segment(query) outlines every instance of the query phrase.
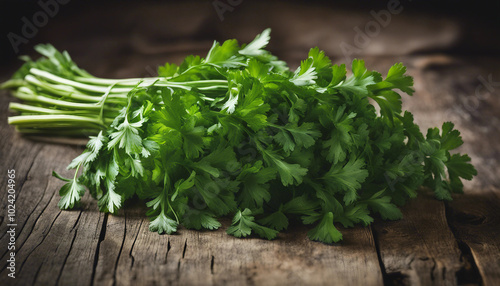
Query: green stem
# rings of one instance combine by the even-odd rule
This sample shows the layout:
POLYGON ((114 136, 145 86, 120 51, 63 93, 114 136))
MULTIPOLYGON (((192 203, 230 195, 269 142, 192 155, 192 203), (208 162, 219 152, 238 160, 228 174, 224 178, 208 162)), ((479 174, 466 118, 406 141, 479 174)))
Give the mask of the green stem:
POLYGON ((153 82, 157 80, 161 80, 165 79, 161 77, 145 78, 137 78, 119 79, 115 79, 95 78, 75 77, 74 80, 84 83, 88 84, 97 85, 107 86, 115 84, 121 86, 128 86, 132 87, 136 86, 139 82, 144 81, 149 82, 153 82))
MULTIPOLYGON (((25 81, 39 88, 48 92, 62 97, 69 98, 76 100, 86 101, 93 102, 97 102, 100 100, 100 96, 85 95, 76 90, 72 88, 67 86, 55 85, 49 83, 43 82, 34 77, 30 75, 25 76, 25 81)), ((27 88, 23 86, 19 88, 27 88)))
POLYGON ((29 125, 40 126, 48 124, 53 124, 53 126, 57 126, 64 125, 63 123, 80 124, 91 124, 99 126, 102 126, 101 120, 97 117, 95 118, 73 115, 22 115, 18 116, 8 117, 8 123, 15 125, 29 125))
POLYGON ((79 103, 60 100, 47 97, 43 95, 29 94, 22 92, 13 92, 13 95, 18 98, 27 101, 37 102, 48 105, 53 106, 53 105, 66 108, 73 109, 95 110, 99 110, 100 106, 97 104, 79 103))
MULTIPOLYGON (((71 86, 78 89, 92 92, 103 93, 107 92, 108 87, 104 87, 86 84, 75 81, 60 77, 51 73, 41 70, 35 68, 31 68, 29 72, 41 78, 54 82, 66 85, 71 86)), ((115 88, 112 93, 126 93, 130 91, 130 88, 115 88)))
POLYGON ((87 110, 60 110, 52 108, 48 108, 30 105, 22 104, 20 103, 12 102, 10 103, 9 104, 9 109, 21 112, 35 113, 42 114, 70 114, 77 115, 75 114, 82 115, 86 114, 90 115, 95 114, 91 111, 87 110))
POLYGON ((54 129, 36 128, 25 128, 17 126, 16 128, 17 132, 24 134, 32 135, 53 136, 60 136, 79 137, 83 135, 97 135, 101 129, 95 128, 82 128, 76 129, 73 127, 65 129, 61 128, 54 129))

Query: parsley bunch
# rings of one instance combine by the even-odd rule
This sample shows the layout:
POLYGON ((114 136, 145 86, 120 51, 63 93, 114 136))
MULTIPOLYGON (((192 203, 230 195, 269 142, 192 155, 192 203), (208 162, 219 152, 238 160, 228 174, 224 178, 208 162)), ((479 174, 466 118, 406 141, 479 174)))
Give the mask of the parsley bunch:
POLYGON ((218 229, 221 225, 217 218, 230 215, 234 218, 226 233, 244 238, 253 233, 271 240, 293 220, 312 225, 308 235, 310 239, 329 243, 341 241, 342 235, 336 226, 351 227, 359 223, 367 225, 373 222, 373 215, 378 214, 384 219, 400 219, 402 215, 398 207, 417 195, 416 191, 421 185, 433 189, 438 199, 451 200, 451 193, 462 193, 462 179, 470 180, 476 173, 468 156, 449 153, 463 143, 459 133, 449 121, 440 128, 431 128, 424 137, 409 111, 402 112, 400 92, 413 95, 413 81, 402 64, 393 65, 384 78, 379 72, 367 70, 363 61, 354 59, 349 76, 344 65, 335 65, 317 48, 311 49, 307 57, 293 73, 265 48, 270 38, 268 28, 249 44, 240 46, 236 40, 225 41, 222 45, 215 42, 205 58, 189 55, 181 65, 169 64, 159 68, 159 76, 155 78, 112 80, 95 78, 77 67, 66 53, 61 53, 47 45, 36 48, 45 56, 37 61, 30 60, 2 87, 13 89, 14 95, 24 100, 25 104, 11 103, 11 109, 22 113, 9 119, 21 132, 70 135, 94 132, 85 151, 67 167, 76 171, 74 177, 69 179, 53 174, 67 183, 60 190, 59 208, 68 209, 76 207, 87 187, 103 212, 116 213, 128 198, 146 200, 151 231, 172 234, 181 226, 191 229, 218 229))

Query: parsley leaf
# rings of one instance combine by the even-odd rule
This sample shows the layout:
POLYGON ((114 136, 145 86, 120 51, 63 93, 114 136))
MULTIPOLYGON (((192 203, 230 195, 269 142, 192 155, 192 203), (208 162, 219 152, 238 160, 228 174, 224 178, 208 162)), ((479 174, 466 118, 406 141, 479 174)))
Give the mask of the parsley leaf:
POLYGON ((278 231, 260 225, 254 222, 255 219, 250 209, 247 208, 242 211, 238 211, 233 218, 232 225, 227 229, 227 233, 236 237, 245 237, 251 234, 253 231, 262 237, 270 240, 275 238, 278 232, 278 231))
POLYGON ((342 234, 335 227, 333 223, 333 212, 328 212, 322 216, 321 220, 315 228, 311 229, 308 233, 308 237, 312 240, 320 241, 325 243, 329 243, 338 242, 342 239, 342 234))

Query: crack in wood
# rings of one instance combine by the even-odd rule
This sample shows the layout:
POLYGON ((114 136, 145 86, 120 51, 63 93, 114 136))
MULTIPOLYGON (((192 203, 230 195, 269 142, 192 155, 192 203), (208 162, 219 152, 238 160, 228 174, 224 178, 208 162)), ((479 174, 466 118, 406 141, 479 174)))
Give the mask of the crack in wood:
MULTIPOLYGON (((34 276, 32 283, 33 285, 34 283, 34 281, 35 283, 37 279, 39 274, 40 274, 40 271, 43 265, 44 264, 40 264, 40 265, 37 269, 34 276)), ((56 283, 55 285, 57 285, 56 283)))
POLYGON ((436 262, 435 258, 431 258, 431 260, 433 263, 432 267, 431 268, 430 275, 431 281, 435 281, 435 273, 434 275, 437 266, 437 262, 436 262))
POLYGON ((167 263, 168 259, 168 255, 171 249, 171 247, 170 238, 167 238, 167 250, 165 256, 165 264, 167 263))
POLYGON ((176 281, 179 281, 180 275, 181 259, 179 259, 177 264, 176 277, 176 281))
MULTIPOLYGON (((471 249, 466 243, 457 238, 457 229, 453 226, 452 222, 455 218, 454 217, 455 215, 452 208, 450 207, 449 203, 445 203, 445 213, 447 222, 450 229, 457 242, 458 247, 460 251, 460 260, 462 263, 462 267, 455 273, 458 285, 481 285, 483 284, 479 270, 475 260, 472 254, 471 249)), ((476 218, 472 221, 476 222, 476 218)))
MULTIPOLYGON (((29 233, 32 233, 34 229, 40 218, 50 204, 54 196, 54 192, 51 197, 49 199, 47 203, 43 208, 38 216, 36 217, 34 222, 29 233)), ((47 189, 47 185, 44 189, 44 193, 42 194, 41 198, 37 203, 35 206, 34 210, 36 210, 42 201, 45 194, 45 190, 47 189)), ((26 222, 29 221, 29 220, 34 212, 35 211, 31 211, 26 219, 26 222)), ((24 223, 19 231, 20 235, 24 229, 24 228, 26 225, 26 223, 24 223)), ((28 238, 22 242, 18 249, 18 250, 22 248, 27 240, 28 238)))
POLYGON ((91 286, 94 285, 95 281, 96 270, 97 268, 99 257, 100 248, 101 244, 105 237, 108 218, 109 213, 105 213, 103 220, 98 242, 96 247, 91 276, 91 286))
POLYGON ((121 256, 125 242, 126 238, 127 228, 127 215, 125 211, 124 218, 124 227, 122 243, 121 243, 120 247, 115 263, 113 273, 113 281, 112 285, 115 286, 116 286, 117 281, 116 277, 118 266, 119 260, 121 256))
POLYGON ((393 277, 392 276, 393 273, 388 273, 385 266, 381 252, 379 243, 378 234, 377 232, 370 224, 369 228, 373 238, 377 256, 378 261, 380 269, 382 274, 382 278, 384 282, 385 285, 395 285, 393 282, 395 281, 393 277))
POLYGON ((185 241, 183 250, 182 255, 182 259, 184 259, 187 247, 187 238, 185 241))
POLYGON ((74 230, 78 223, 82 215, 83 211, 84 210, 80 210, 80 212, 72 228, 70 229, 73 230, 74 230))
MULTIPOLYGON (((137 229, 137 231, 136 235, 132 244, 129 252, 129 256, 131 259, 131 264, 130 268, 132 269, 134 265, 135 261, 135 258, 133 254, 132 253, 136 242, 138 238, 140 231, 141 233, 141 229, 143 221, 142 219, 137 229)), ((168 250, 167 253, 168 255, 168 250)))
POLYGON ((213 276, 214 272, 214 255, 212 255, 211 258, 210 268, 210 272, 213 276))
MULTIPOLYGON (((31 255, 44 241, 50 232, 55 222, 59 216, 59 215, 63 212, 59 211, 47 230, 46 235, 44 235, 41 241, 32 249, 31 250, 25 258, 23 262, 21 264, 19 268, 18 273, 21 273, 23 267, 31 255)), ((33 228, 34 230, 34 226, 35 226, 34 224, 33 228)), ((38 219, 40 217, 39 215, 38 219)))
MULTIPOLYGON (((65 268, 67 260, 70 255, 72 249, 77 236, 77 230, 78 229, 74 230, 74 235, 73 237, 67 253, 63 261, 61 269, 58 275, 56 280, 55 285, 59 285, 59 282, 65 268)), ((36 282, 36 278, 34 281, 36 282)))

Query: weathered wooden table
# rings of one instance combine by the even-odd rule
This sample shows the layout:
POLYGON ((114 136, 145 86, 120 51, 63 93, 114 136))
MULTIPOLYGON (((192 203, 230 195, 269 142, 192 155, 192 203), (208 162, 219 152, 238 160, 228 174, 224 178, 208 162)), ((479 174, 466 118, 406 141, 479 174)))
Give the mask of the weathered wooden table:
MULTIPOLYGON (((500 57, 493 55, 452 56, 438 51, 422 53, 415 52, 442 40, 439 34, 429 32, 433 26, 419 28, 429 34, 420 38, 424 46, 415 48, 405 39, 395 38, 401 22, 411 26, 411 18, 404 21, 394 17, 395 24, 386 28, 390 31, 372 40, 376 47, 379 42, 399 43, 403 51, 399 53, 389 47, 388 54, 367 49, 361 54, 370 69, 385 71, 395 62, 403 62, 415 80, 416 95, 404 98, 404 108, 412 111, 423 130, 451 119, 461 131, 465 143, 459 151, 470 154, 479 174, 473 181, 465 183, 465 194, 455 196, 452 202, 437 201, 424 189, 419 196, 403 208, 404 220, 390 222, 377 219, 372 226, 343 229, 344 239, 340 244, 330 245, 309 241, 306 235, 307 227, 293 226, 272 241, 255 238, 237 239, 224 233, 229 221, 224 221, 222 229, 217 231, 194 231, 182 229, 176 235, 160 235, 148 231, 148 222, 141 204, 130 204, 117 215, 101 214, 94 201, 86 194, 81 209, 61 212, 56 205, 59 199, 57 191, 63 183, 50 176, 53 169, 66 175, 65 166, 83 150, 84 141, 55 143, 21 136, 7 125, 8 103, 12 99, 4 90, 0 94, 0 285, 283 285, 500 285, 500 57), (7 170, 15 170, 16 210, 15 219, 16 279, 8 278, 9 242, 11 238, 7 218, 7 170), (426 44, 428 37, 437 39, 426 44)), ((59 29, 57 38, 45 30, 43 38, 70 50, 76 62, 94 74, 107 77, 146 76, 154 65, 167 61, 178 62, 189 53, 204 54, 209 47, 212 36, 222 38, 238 37, 237 29, 248 26, 252 19, 245 14, 254 15, 258 10, 257 4, 238 14, 225 15, 229 18, 220 24, 213 14, 198 11, 201 15, 184 36, 172 36, 160 44, 143 39, 144 34, 119 34, 105 41, 98 36, 76 39, 70 37, 70 31, 83 31, 84 25, 63 16, 51 29, 59 29), (214 23, 214 33, 192 40, 189 36, 206 30, 207 19, 214 23)), ((313 44, 326 49, 336 63, 347 61, 339 52, 338 43, 325 36, 333 33, 324 27, 321 31, 303 23, 304 29, 277 25, 279 20, 262 23, 274 28, 276 44, 270 46, 294 68, 313 44), (308 28, 315 33, 305 35, 308 28), (298 37, 292 38, 290 28, 298 37)), ((346 22, 350 16, 343 13, 316 8, 294 7, 283 11, 283 17, 320 13, 336 15, 346 22)), ((165 6, 145 8, 124 8, 125 13, 156 16, 165 6)), ((18 66, 9 66, 0 70, 0 81, 5 81, 18 66)), ((369 14, 354 19, 353 25, 361 25, 371 18, 369 14)), ((353 38, 351 28, 346 28, 346 33, 334 31, 345 39, 353 38)), ((247 40, 263 27, 257 27, 243 37, 247 40)), ((178 8, 177 21, 182 21, 184 8, 178 8)), ((446 36, 454 32, 444 29, 446 36)))

